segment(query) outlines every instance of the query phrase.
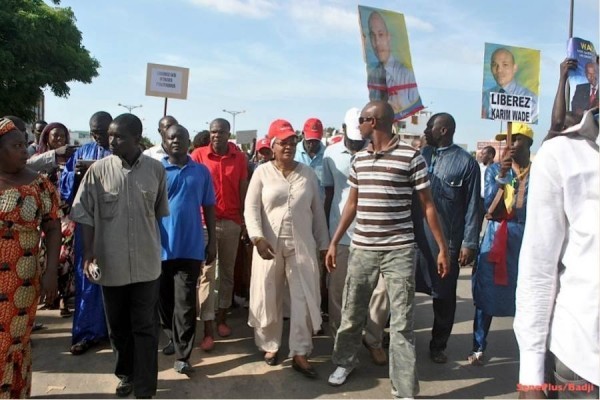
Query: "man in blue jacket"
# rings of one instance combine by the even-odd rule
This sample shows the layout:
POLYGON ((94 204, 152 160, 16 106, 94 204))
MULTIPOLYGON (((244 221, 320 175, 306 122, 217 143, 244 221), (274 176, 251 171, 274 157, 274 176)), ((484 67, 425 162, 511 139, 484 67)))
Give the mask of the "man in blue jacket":
POLYGON ((450 257, 450 274, 444 278, 438 277, 436 264, 438 248, 427 225, 423 223, 422 218, 415 218, 415 233, 419 247, 417 258, 416 290, 433 295, 434 320, 430 345, 430 359, 436 363, 447 363, 447 357, 444 352, 453 327, 456 305, 456 291, 459 272, 459 266, 469 265, 474 259, 478 246, 480 219, 480 170, 477 162, 469 153, 453 142, 456 125, 454 118, 449 113, 438 113, 431 117, 424 132, 428 145, 421 150, 427 164, 433 199, 442 224, 444 235, 447 240, 450 257))

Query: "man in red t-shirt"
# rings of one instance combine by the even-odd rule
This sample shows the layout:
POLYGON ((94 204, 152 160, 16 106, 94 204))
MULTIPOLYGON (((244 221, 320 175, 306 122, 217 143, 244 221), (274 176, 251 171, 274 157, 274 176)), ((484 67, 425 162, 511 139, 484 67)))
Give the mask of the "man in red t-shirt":
POLYGON ((217 330, 220 337, 228 337, 232 332, 226 321, 226 313, 232 303, 234 279, 233 278, 238 244, 243 225, 244 201, 248 185, 248 163, 246 155, 237 148, 229 139, 231 135, 229 122, 221 117, 212 121, 210 125, 210 145, 196 149, 192 152, 191 157, 194 161, 204 164, 211 173, 215 191, 216 203, 216 217, 217 259, 212 264, 205 266, 200 280, 199 293, 199 299, 201 303, 201 318, 205 324, 204 338, 201 344, 202 350, 209 351, 214 347, 213 329, 212 322, 215 318, 215 308, 219 308, 216 314, 217 330), (219 283, 218 296, 218 306, 215 306, 214 294, 215 282, 215 266, 218 266, 219 283))

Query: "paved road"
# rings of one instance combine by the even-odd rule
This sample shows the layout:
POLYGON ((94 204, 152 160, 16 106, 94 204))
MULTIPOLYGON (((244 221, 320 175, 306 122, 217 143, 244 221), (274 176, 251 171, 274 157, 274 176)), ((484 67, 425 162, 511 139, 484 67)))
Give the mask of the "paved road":
MULTIPOLYGON (((290 358, 275 367, 269 367, 264 363, 253 342, 253 333, 246 323, 246 309, 233 309, 230 319, 234 333, 231 338, 217 340, 216 348, 210 353, 195 350, 190 361, 196 370, 191 378, 173 372, 173 358, 159 354, 158 398, 286 398, 391 398, 387 367, 373 365, 365 348, 361 348, 361 364, 342 387, 334 388, 327 384, 327 378, 334 368, 330 361, 333 341, 325 335, 314 338, 315 349, 311 359, 319 374, 319 380, 309 380, 292 369, 290 358)), ((489 339, 486 365, 482 367, 468 366, 465 360, 470 349, 473 309, 470 291, 470 268, 462 269, 459 283, 456 321, 447 352, 450 361, 443 365, 433 364, 428 357, 428 345, 432 320, 431 299, 419 294, 416 300, 416 328, 418 368, 421 390, 418 398, 517 398, 515 387, 518 375, 518 357, 517 346, 512 329, 512 318, 494 318, 489 339)), ((56 311, 40 311, 38 320, 46 324, 47 328, 34 334, 32 397, 55 398, 113 398, 117 379, 113 374, 113 354, 108 344, 76 357, 69 354, 71 319, 61 319, 56 311)), ((284 343, 287 343, 287 332, 284 332, 284 343)), ((285 346, 281 351, 286 355, 288 350, 285 346)))

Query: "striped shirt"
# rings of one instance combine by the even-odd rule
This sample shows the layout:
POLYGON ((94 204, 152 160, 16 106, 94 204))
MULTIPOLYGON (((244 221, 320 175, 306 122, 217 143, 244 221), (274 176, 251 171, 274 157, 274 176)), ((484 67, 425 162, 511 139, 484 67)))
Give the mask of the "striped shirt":
POLYGON ((355 229, 352 240, 352 247, 369 250, 394 250, 409 246, 414 242, 413 223, 411 217, 412 190, 422 190, 430 186, 425 160, 418 151, 400 141, 397 135, 391 141, 386 149, 380 152, 374 152, 371 144, 364 150, 357 153, 351 169, 348 181, 349 185, 358 190, 358 199, 355 229))

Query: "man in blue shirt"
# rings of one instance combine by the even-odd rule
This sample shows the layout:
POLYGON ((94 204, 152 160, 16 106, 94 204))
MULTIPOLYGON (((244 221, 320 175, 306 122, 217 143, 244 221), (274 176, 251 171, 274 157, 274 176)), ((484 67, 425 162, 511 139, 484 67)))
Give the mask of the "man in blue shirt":
POLYGON ((188 361, 192 351, 195 337, 197 292, 196 285, 203 266, 203 262, 210 263, 215 259, 216 252, 215 229, 215 198, 212 180, 209 171, 204 165, 194 162, 188 155, 190 140, 188 129, 175 123, 167 129, 164 136, 164 146, 167 156, 162 159, 167 175, 167 186, 170 214, 160 220, 162 272, 160 282, 159 312, 162 327, 169 340, 169 344, 163 349, 163 353, 169 355, 175 353, 176 357, 174 368, 177 373, 188 374, 193 371, 188 361), (205 243, 202 222, 203 216, 208 232, 208 243, 205 243))
POLYGON ((324 190, 322 185, 323 167, 323 156, 325 148, 321 141, 323 134, 323 126, 321 121, 316 118, 309 118, 304 125, 302 144, 297 146, 295 157, 295 161, 302 163, 311 167, 316 174, 319 181, 322 200, 324 197, 324 190))

